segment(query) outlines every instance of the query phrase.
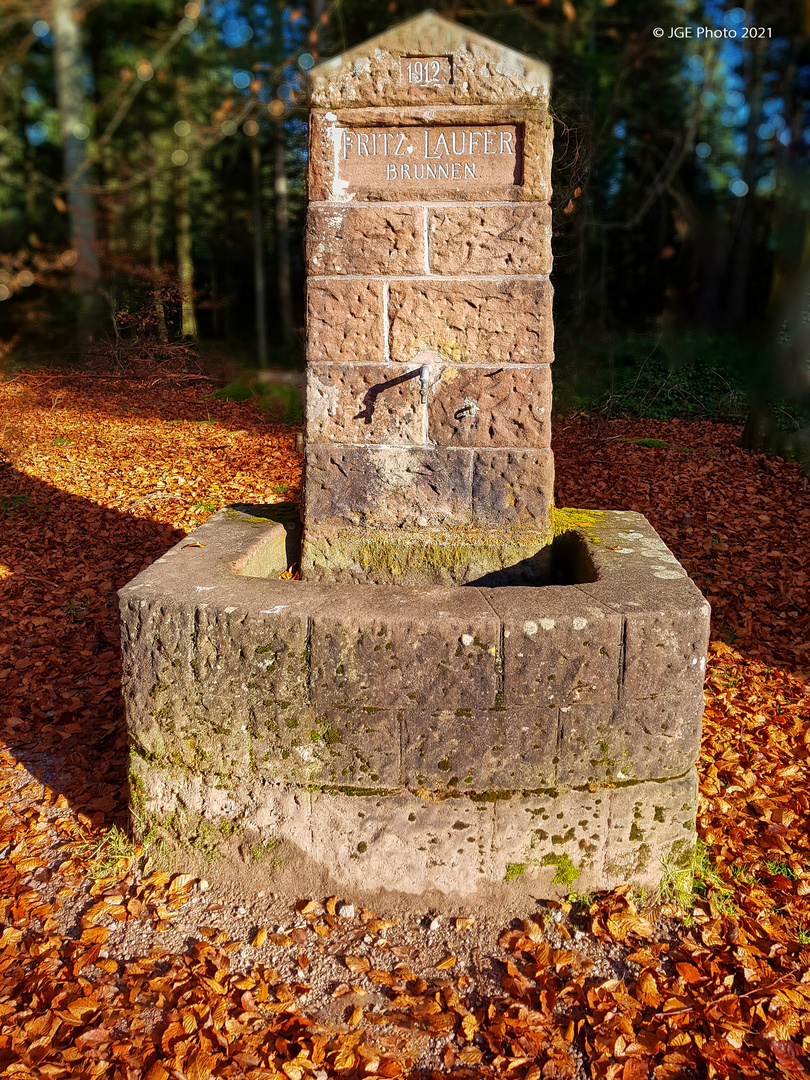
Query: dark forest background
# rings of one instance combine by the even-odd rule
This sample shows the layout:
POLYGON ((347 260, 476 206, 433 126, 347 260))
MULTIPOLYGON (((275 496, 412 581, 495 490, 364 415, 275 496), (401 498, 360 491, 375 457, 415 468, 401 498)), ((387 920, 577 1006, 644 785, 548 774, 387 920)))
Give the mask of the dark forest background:
MULTIPOLYGON (((184 367, 196 363, 251 392, 257 370, 303 365, 303 226, 307 69, 428 6, 412 0, 313 0, 307 5, 239 0, 0 0, 0 361, 5 369, 34 364, 110 363, 129 368, 146 358, 184 367)), ((707 416, 746 420, 746 443, 810 458, 810 0, 747 0, 743 6, 708 0, 450 0, 438 12, 551 64, 556 138, 553 209, 557 408, 593 412, 707 416)))

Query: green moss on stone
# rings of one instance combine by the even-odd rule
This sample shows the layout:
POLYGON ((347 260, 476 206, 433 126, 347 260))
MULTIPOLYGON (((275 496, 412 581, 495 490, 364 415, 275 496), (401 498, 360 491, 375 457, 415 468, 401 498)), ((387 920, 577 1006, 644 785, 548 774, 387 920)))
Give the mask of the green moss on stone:
POLYGON ((571 861, 567 854, 558 855, 556 854, 549 854, 544 856, 541 862, 541 866, 556 866, 556 872, 551 884, 569 887, 580 875, 580 873, 571 861))
POLYGON ((526 867, 524 863, 506 863, 505 880, 508 884, 520 877, 525 873, 526 867))

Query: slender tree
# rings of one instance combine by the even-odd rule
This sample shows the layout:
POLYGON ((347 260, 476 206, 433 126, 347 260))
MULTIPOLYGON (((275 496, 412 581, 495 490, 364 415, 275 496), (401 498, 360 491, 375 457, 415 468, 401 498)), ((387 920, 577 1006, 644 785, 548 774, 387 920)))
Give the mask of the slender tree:
POLYGON ((264 261, 264 222, 261 197, 261 154, 258 140, 259 126, 254 119, 244 126, 248 132, 251 166, 251 193, 253 216, 254 288, 256 315, 256 335, 258 360, 261 367, 266 367, 269 359, 267 327, 267 296, 264 261))
POLYGON ((94 201, 90 195, 87 171, 88 165, 86 149, 89 130, 86 124, 88 110, 83 80, 85 67, 80 37, 81 8, 78 0, 52 0, 51 18, 55 42, 54 54, 57 96, 60 118, 64 173, 70 228, 71 245, 77 256, 73 269, 73 284, 80 301, 77 307, 80 334, 84 337, 90 329, 93 304, 93 290, 99 278, 99 265, 94 201))

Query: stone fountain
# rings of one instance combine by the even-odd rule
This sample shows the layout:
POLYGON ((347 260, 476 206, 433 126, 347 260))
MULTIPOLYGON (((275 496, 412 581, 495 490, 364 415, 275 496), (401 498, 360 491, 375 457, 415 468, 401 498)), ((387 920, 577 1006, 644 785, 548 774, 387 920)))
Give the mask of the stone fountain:
POLYGON ((307 881, 328 891, 485 902, 607 889, 627 883, 654 890, 668 867, 688 864, 693 849, 709 606, 644 517, 627 511, 555 511, 550 433, 552 338, 549 73, 547 66, 428 12, 312 70, 308 174, 306 428, 302 514, 275 505, 225 508, 120 591, 125 692, 131 749, 130 796, 136 833, 161 837, 171 849, 201 853, 229 872, 253 876, 267 851, 275 851, 280 888, 307 881), (278 578, 295 561, 301 581, 278 578))

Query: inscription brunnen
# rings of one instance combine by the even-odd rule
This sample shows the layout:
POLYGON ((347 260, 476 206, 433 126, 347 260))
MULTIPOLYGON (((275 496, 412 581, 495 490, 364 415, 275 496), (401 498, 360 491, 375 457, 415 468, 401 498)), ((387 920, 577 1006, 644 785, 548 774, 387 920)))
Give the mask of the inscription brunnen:
POLYGON ((520 182, 519 161, 519 128, 515 125, 501 125, 484 128, 460 126, 448 127, 357 129, 336 129, 335 134, 340 143, 338 175, 350 183, 360 178, 366 184, 383 184, 389 181, 460 180, 491 184, 520 182))

